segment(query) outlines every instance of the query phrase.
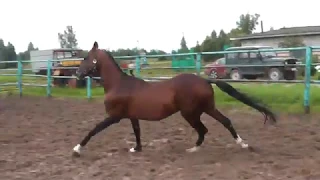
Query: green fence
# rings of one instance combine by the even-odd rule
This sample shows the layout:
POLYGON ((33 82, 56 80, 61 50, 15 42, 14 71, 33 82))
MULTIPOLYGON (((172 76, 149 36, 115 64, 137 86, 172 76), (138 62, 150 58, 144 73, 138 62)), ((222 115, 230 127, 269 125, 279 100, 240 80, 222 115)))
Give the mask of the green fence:
MULTIPOLYGON (((247 52, 282 51, 298 51, 305 50, 305 63, 300 64, 300 66, 304 67, 305 73, 303 80, 281 80, 277 81, 265 80, 237 80, 225 79, 224 81, 232 82, 236 82, 277 83, 300 83, 304 84, 304 91, 303 93, 304 97, 302 102, 306 113, 309 113, 310 109, 310 84, 318 83, 318 80, 311 80, 311 65, 312 51, 316 49, 320 49, 320 47, 297 47, 295 48, 267 49, 239 51, 228 51, 210 52, 194 53, 172 54, 158 55, 136 56, 129 56, 115 57, 115 59, 135 59, 135 76, 149 81, 157 81, 170 78, 170 77, 163 78, 157 77, 149 78, 151 77, 143 77, 141 74, 140 62, 143 58, 176 57, 196 57, 192 59, 194 59, 195 63, 189 66, 187 65, 182 68, 186 69, 190 69, 196 74, 200 76, 201 72, 204 68, 202 61, 202 57, 206 55, 221 54, 221 55, 231 53, 247 52)), ((51 63, 56 60, 52 60, 42 60, 47 62, 47 75, 37 75, 30 73, 24 73, 24 72, 32 70, 24 68, 23 64, 27 63, 31 63, 31 61, 0 61, 0 63, 17 63, 17 69, 9 69, 16 72, 11 74, 5 73, 0 73, 0 77, 15 77, 16 82, 8 82, 0 83, 0 92, 8 86, 15 86, 17 89, 20 96, 22 96, 24 86, 35 86, 46 87, 46 94, 49 98, 52 93, 52 89, 51 82, 53 77, 51 73, 53 68, 51 63), (43 79, 42 84, 37 82, 25 82, 22 77, 42 77, 43 79)), ((92 79, 87 77, 87 81, 86 94, 88 99, 92 98, 92 93, 91 89, 92 79)), ((154 67, 155 68, 150 67, 149 69, 158 69, 162 70, 171 69, 178 69, 181 67, 173 67, 169 65, 168 66, 154 67)), ((7 69, 0 69, 0 72, 10 71, 7 69)), ((73 77, 66 77, 56 76, 62 78, 75 78, 73 77)))

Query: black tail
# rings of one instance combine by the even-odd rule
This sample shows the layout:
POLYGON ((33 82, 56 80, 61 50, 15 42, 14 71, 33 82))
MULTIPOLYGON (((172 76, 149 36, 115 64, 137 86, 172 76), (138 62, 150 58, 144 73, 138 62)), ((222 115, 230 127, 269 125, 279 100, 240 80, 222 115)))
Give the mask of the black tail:
POLYGON ((266 120, 270 119, 274 122, 276 122, 276 119, 274 113, 266 107, 263 106, 254 101, 254 100, 243 93, 240 92, 233 87, 229 84, 223 81, 215 80, 209 80, 209 79, 206 81, 210 84, 214 83, 215 84, 216 84, 219 89, 236 99, 249 106, 257 110, 262 113, 265 117, 265 123, 266 121, 266 120))

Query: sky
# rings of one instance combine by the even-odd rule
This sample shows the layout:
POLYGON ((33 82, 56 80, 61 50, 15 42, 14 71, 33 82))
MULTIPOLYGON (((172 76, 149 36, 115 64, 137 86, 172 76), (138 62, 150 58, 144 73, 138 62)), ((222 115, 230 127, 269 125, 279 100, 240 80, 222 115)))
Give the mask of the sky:
MULTIPOLYGON (((79 48, 88 49, 92 47, 94 41, 98 41, 100 48, 108 49, 131 48, 138 47, 148 49, 161 49, 169 52, 173 49, 178 49, 180 45, 180 41, 183 33, 189 47, 193 47, 198 40, 201 43, 214 29, 218 33, 222 29, 227 32, 236 26, 236 22, 241 14, 249 13, 253 14, 256 13, 260 14, 260 18, 263 22, 265 31, 270 29, 270 27, 276 28, 299 26, 313 26, 320 25, 316 15, 319 9, 315 0, 294 1, 276 0, 261 1, 253 0, 225 0, 221 1, 207 0, 85 0, 2 0, 1 4, 0 17, 1 15, 0 32, 0 37, 7 43, 9 40, 15 47, 17 52, 21 52, 26 50, 29 42, 33 42, 33 44, 41 49, 46 49, 59 48, 58 33, 63 31, 67 25, 72 25, 76 32, 79 48)), ((259 25, 257 31, 261 30, 259 25)))

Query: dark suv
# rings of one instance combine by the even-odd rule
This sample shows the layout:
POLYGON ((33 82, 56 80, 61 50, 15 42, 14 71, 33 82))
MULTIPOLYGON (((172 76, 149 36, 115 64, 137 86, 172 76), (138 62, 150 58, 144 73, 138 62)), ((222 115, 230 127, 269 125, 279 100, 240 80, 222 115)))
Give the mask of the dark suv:
MULTIPOLYGON (((298 69, 295 65, 301 62, 298 59, 289 57, 291 58, 278 57, 275 51, 270 51, 266 52, 257 51, 259 52, 241 52, 231 53, 225 54, 226 66, 231 65, 234 67, 226 67, 227 74, 230 78, 234 80, 238 80, 243 78, 250 79, 255 79, 259 77, 262 78, 267 78, 271 80, 280 80, 284 79, 288 80, 292 80, 296 79, 298 69), (243 67, 245 65, 250 65, 252 66, 243 67), (258 65, 254 67, 253 65, 258 65)), ((243 46, 241 47, 232 47, 225 50, 228 51, 244 51, 253 50, 270 49, 274 49, 269 46, 243 46)))

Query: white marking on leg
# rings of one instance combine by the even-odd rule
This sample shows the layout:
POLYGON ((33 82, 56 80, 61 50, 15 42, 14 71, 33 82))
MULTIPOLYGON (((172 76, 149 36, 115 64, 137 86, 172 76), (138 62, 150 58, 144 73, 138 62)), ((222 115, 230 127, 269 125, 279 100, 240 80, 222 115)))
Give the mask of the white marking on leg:
POLYGON ((79 154, 80 154, 81 149, 81 145, 79 144, 77 144, 73 149, 73 151, 79 154))
POLYGON ((198 146, 194 146, 194 147, 187 149, 186 150, 186 151, 192 153, 190 152, 195 152, 199 150, 201 148, 198 146))
POLYGON ((133 152, 131 153, 136 152, 135 148, 131 148, 130 147, 129 152, 133 152))
POLYGON ((248 144, 245 144, 242 139, 238 134, 237 136, 239 137, 236 139, 236 143, 241 145, 242 148, 248 148, 248 144))

